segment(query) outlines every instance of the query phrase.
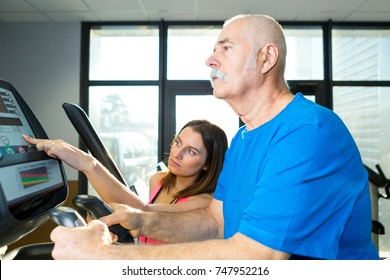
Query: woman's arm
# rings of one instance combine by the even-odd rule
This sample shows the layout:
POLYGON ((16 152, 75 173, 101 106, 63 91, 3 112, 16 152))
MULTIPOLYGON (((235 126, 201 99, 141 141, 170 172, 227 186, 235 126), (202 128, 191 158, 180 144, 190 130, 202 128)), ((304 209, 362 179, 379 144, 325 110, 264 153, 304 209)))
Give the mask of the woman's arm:
POLYGON ((85 174, 92 185, 102 199, 108 203, 115 202, 130 205, 131 207, 143 210, 146 205, 143 201, 112 175, 99 161, 89 154, 61 140, 37 139, 24 135, 22 136, 27 142, 36 146, 37 150, 46 152, 50 157, 61 160, 71 167, 85 174))

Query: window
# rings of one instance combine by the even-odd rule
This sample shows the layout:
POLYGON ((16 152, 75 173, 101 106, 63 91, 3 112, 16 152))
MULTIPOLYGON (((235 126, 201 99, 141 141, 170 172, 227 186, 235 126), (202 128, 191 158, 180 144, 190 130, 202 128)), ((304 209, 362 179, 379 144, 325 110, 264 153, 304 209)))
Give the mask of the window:
POLYGON ((286 38, 287 50, 286 65, 285 76, 292 92, 295 93, 300 92, 304 94, 306 98, 310 99, 326 107, 330 107, 330 103, 323 83, 325 67, 324 52, 324 27, 320 25, 307 25, 297 26, 284 24, 284 30, 286 38))
POLYGON ((168 80, 209 80, 210 69, 205 64, 206 59, 211 55, 218 35, 220 30, 220 26, 173 26, 168 29, 167 65, 167 76, 168 80))
POLYGON ((354 81, 358 80, 371 81, 390 80, 390 61, 388 55, 388 51, 390 47, 390 30, 336 29, 332 31, 333 49, 333 76, 334 80, 347 80, 354 81))
POLYGON ((323 40, 322 30, 321 27, 308 27, 300 28, 286 27, 285 32, 287 47, 286 70, 285 75, 287 80, 322 80, 324 77, 323 40))
POLYGON ((89 80, 158 80, 159 76, 159 30, 157 26, 98 26, 91 29, 90 34, 90 53, 89 80))
MULTIPOLYGON (((138 185, 137 191, 146 202, 148 198, 148 183, 151 175, 155 173, 157 164, 158 128, 158 118, 159 114, 158 107, 158 87, 154 86, 94 86, 89 89, 90 97, 89 116, 95 128, 123 176, 129 186, 138 185)), ((89 193, 96 194, 90 186, 89 193)))
MULTIPOLYGON (((158 161, 159 94, 159 88, 156 82, 159 78, 159 27, 155 25, 108 25, 106 26, 92 26, 89 33, 89 78, 87 111, 94 126, 129 186, 136 185, 136 190, 145 202, 148 198, 148 184, 150 176, 155 172, 158 161), (140 85, 139 81, 145 81, 140 85)), ((88 185, 88 192, 96 194, 92 187, 88 185)))

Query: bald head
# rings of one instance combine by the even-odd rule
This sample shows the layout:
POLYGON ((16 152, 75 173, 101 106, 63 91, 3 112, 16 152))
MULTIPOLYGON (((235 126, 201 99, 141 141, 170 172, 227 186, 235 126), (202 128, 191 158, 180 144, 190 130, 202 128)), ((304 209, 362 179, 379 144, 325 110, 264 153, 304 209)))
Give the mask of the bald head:
POLYGON ((240 21, 241 27, 241 33, 243 37, 245 37, 251 46, 251 54, 249 58, 248 64, 248 68, 255 67, 255 65, 250 65, 256 63, 253 59, 261 48, 268 44, 274 44, 277 48, 279 52, 278 67, 282 74, 284 73, 287 49, 286 48, 286 43, 284 34, 283 29, 279 23, 274 19, 270 16, 258 14, 252 15, 239 15, 232 18, 228 20, 224 23, 223 28, 234 22, 240 21))

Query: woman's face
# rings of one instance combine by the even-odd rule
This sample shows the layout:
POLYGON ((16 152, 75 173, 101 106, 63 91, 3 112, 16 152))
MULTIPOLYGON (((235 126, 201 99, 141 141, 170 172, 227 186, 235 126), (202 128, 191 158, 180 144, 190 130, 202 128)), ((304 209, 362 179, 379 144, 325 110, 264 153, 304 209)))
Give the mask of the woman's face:
POLYGON ((168 163, 168 167, 171 173, 181 177, 188 177, 197 176, 203 168, 205 171, 207 168, 205 165, 207 157, 207 152, 206 148, 203 143, 202 137, 200 133, 196 132, 190 127, 187 127, 180 132, 180 133, 174 140, 172 144, 168 163))

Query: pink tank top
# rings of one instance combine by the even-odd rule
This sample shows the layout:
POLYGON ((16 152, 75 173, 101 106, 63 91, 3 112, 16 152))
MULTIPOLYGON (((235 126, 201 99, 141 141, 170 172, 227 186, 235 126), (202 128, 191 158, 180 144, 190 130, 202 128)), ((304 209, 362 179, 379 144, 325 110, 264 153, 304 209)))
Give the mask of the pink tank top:
MULTIPOLYGON (((164 242, 160 242, 160 241, 145 237, 146 236, 139 236, 138 238, 140 243, 145 244, 154 245, 158 245, 165 244, 164 242)), ((153 202, 153 201, 161 190, 162 186, 162 182, 159 182, 153 190, 150 195, 148 204, 152 204, 153 202)), ((174 203, 180 203, 188 200, 190 198, 188 197, 182 197, 184 198, 180 198, 174 203)))

